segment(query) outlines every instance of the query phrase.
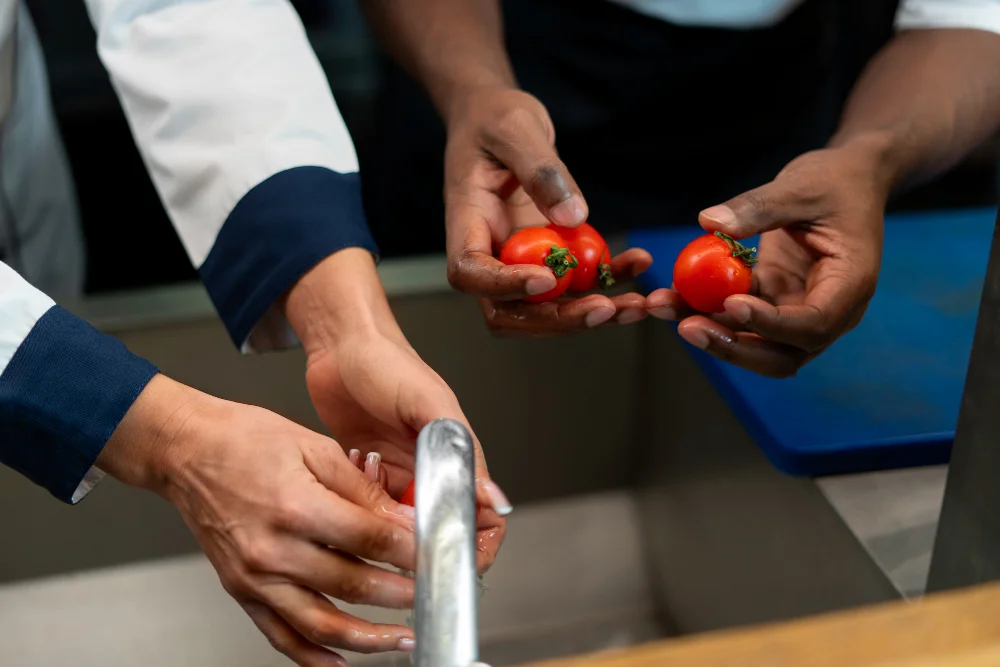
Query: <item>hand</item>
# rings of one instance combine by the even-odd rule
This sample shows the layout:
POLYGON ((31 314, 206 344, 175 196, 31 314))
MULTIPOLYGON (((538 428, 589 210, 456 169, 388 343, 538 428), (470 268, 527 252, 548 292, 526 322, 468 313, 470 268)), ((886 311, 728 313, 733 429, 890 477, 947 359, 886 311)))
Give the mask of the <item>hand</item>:
POLYGON ((363 558, 412 569, 416 553, 412 509, 399 505, 351 464, 337 443, 262 409, 218 400, 158 376, 144 390, 103 450, 97 465, 125 482, 153 490, 174 503, 214 566, 226 591, 237 600, 274 647, 304 667, 348 664, 325 646, 369 653, 413 649, 413 633, 406 627, 370 623, 338 610, 324 595, 355 603, 405 609, 413 604, 413 582, 400 575, 364 562, 363 558))
POLYGON ((865 145, 847 144, 840 147, 807 153, 789 163, 772 182, 700 213, 699 222, 707 231, 722 231, 739 240, 761 233, 752 295, 730 296, 725 303, 725 312, 716 316, 694 315, 677 293, 669 289, 658 289, 647 297, 647 309, 657 318, 681 321, 678 331, 686 341, 724 360, 766 376, 789 377, 859 323, 874 292, 880 266, 884 209, 889 190, 887 180, 879 174, 878 163, 865 145))
MULTIPOLYGON (((373 261, 366 252, 350 250, 333 255, 303 277, 290 293, 285 311, 304 344, 307 356, 306 383, 319 416, 346 450, 357 450, 356 462, 369 472, 371 481, 384 484, 392 496, 398 498, 414 476, 416 436, 423 427, 437 418, 454 418, 472 430, 456 398, 445 382, 420 359, 397 326, 379 283, 373 261)), ((477 565, 481 573, 491 566, 506 532, 504 516, 511 511, 510 503, 488 474, 482 448, 476 440, 476 499, 483 508, 478 515, 477 565)))
MULTIPOLYGON (((645 318, 644 298, 634 293, 609 297, 597 294, 538 305, 515 301, 529 295, 543 293, 555 287, 555 276, 545 268, 536 266, 506 266, 493 257, 493 248, 503 243, 517 228, 553 223, 573 228, 588 219, 588 207, 579 189, 554 148, 555 133, 550 118, 540 102, 524 92, 507 88, 486 88, 468 94, 456 112, 450 115, 445 168, 445 188, 449 281, 458 290, 480 297, 488 326, 495 332, 540 335, 565 334, 585 330, 613 320, 623 325, 645 318)), ((632 249, 612 259, 612 270, 616 280, 626 281, 646 270, 653 260, 644 250, 632 249)))

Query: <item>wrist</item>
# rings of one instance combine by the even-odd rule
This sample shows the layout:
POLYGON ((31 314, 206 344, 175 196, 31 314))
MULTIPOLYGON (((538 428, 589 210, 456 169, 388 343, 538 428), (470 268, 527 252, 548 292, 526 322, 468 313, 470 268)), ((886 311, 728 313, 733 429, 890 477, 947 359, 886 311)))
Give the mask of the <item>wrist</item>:
POLYGON ((829 142, 828 147, 846 155, 852 162, 868 172, 873 182, 887 197, 908 175, 908 163, 905 142, 900 133, 890 130, 871 130, 851 133, 840 131, 829 142))
POLYGON ((153 491, 162 494, 175 470, 179 468, 184 458, 182 430, 193 420, 205 405, 217 399, 158 374, 145 387, 110 437, 97 460, 97 467, 125 484, 153 491))
POLYGON ((327 257, 300 278, 285 295, 280 304, 286 317, 302 343, 307 356, 336 345, 344 338, 353 335, 369 335, 397 328, 375 266, 374 260, 369 252, 360 248, 346 248, 327 257))

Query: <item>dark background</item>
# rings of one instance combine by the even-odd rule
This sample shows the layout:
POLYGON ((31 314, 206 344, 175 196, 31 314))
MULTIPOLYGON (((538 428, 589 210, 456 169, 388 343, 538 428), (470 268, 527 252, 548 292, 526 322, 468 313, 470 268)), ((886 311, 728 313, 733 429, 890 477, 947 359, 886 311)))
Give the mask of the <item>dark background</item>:
MULTIPOLYGON (((91 294, 192 280, 197 277, 161 206, 137 152, 107 76, 97 57, 94 33, 82 2, 59 0, 28 0, 47 58, 54 104, 75 178, 88 252, 87 292, 91 294), (157 248, 156 252, 136 252, 140 248, 157 248)), ((293 0, 308 30, 313 45, 327 73, 337 102, 355 141, 364 173, 373 146, 371 123, 378 105, 382 62, 354 0, 293 0)), ((996 145, 991 143, 946 177, 893 203, 893 208, 925 208, 996 203, 996 145)), ((373 230, 384 257, 441 252, 442 221, 400 220, 410 233, 394 235, 392 223, 373 230), (414 225, 427 225, 426 235, 412 233, 414 225), (394 244, 394 236, 407 242, 394 244)))

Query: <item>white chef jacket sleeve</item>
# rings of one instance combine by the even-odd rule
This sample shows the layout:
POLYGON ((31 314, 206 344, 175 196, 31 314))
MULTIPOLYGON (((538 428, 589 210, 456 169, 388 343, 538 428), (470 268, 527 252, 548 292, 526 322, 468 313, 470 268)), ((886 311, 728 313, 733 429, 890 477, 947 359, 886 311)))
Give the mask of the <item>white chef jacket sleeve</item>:
POLYGON ((133 354, 118 340, 100 333, 80 319, 54 304, 50 298, 29 284, 10 267, 0 261, 0 464, 12 467, 65 502, 77 503, 103 475, 94 465, 102 449, 132 404, 158 370, 149 362, 133 354))
POLYGON ((357 160, 353 144, 299 18, 287 0, 86 0, 98 37, 99 54, 112 79, 136 141, 167 212, 234 342, 245 352, 287 346, 298 342, 274 303, 302 275, 328 255, 347 247, 361 247, 377 253, 362 210, 357 160))
POLYGON ((979 29, 1000 34, 1000 0, 902 0, 896 18, 896 30, 942 28, 956 28, 979 29))

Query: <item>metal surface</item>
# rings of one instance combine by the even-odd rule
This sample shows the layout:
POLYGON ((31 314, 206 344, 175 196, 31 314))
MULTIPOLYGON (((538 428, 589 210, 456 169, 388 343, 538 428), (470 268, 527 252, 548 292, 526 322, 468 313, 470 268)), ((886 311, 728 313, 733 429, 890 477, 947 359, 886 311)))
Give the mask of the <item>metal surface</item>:
POLYGON ((1000 579, 1000 485, 996 479, 1000 470, 1000 411, 996 402, 1000 391, 1000 241, 995 228, 958 423, 928 583, 928 592, 957 588, 1000 579))
POLYGON ((683 635, 746 625, 785 620, 900 598, 900 594, 816 486, 813 480, 789 477, 775 470, 704 376, 671 328, 649 322, 643 343, 646 373, 636 422, 642 450, 633 461, 642 474, 638 487, 638 501, 651 579, 662 623, 673 634, 683 635))
POLYGON ((418 439, 416 461, 417 564, 415 614, 416 648, 415 667, 469 667, 476 662, 478 655, 477 619, 477 579, 474 542, 476 530, 474 479, 474 444, 469 431, 457 421, 443 419, 432 422, 421 431, 418 439))

